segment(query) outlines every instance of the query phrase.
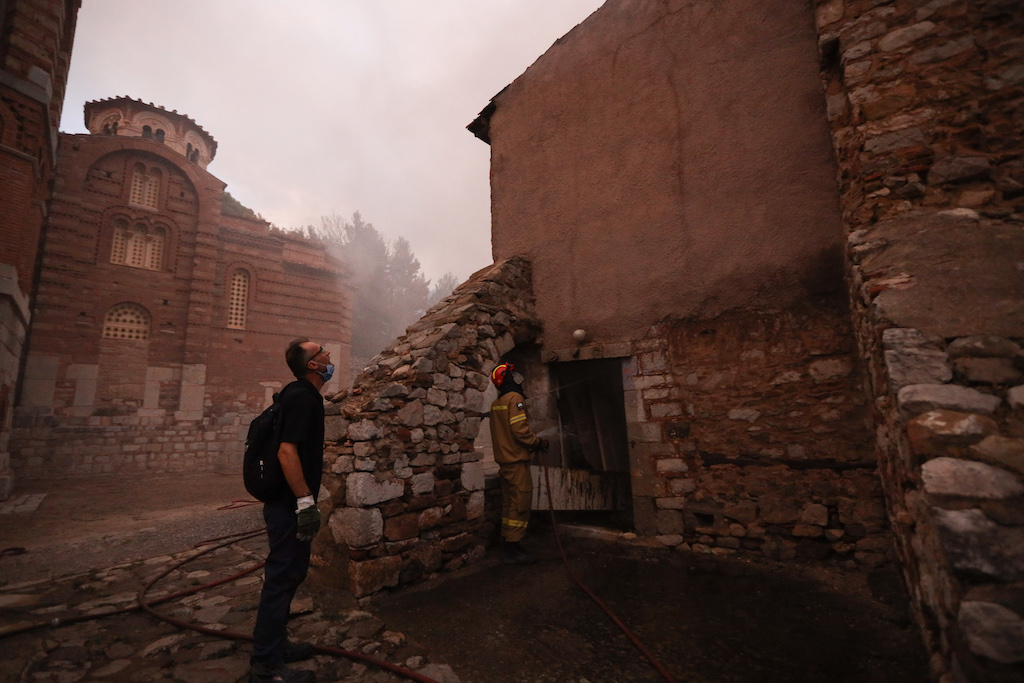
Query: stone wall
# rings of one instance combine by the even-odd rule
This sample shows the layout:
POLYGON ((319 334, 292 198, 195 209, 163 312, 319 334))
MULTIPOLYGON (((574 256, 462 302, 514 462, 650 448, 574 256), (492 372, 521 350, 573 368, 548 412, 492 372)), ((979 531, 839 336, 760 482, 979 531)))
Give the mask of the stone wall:
POLYGON ((339 575, 357 597, 413 581, 436 571, 457 569, 482 554, 495 528, 485 517, 484 468, 473 442, 490 407, 484 397, 490 371, 503 354, 536 338, 539 328, 533 310, 529 264, 523 259, 514 257, 477 272, 372 360, 354 382, 351 392, 337 397, 328 408, 324 479, 319 503, 327 521, 313 548, 327 571, 339 575))
POLYGON ((816 3, 823 77, 838 164, 843 217, 848 236, 847 267, 854 328, 867 365, 877 426, 877 447, 887 502, 914 610, 930 652, 933 677, 939 680, 1020 680, 1024 673, 1024 366, 1020 346, 1024 339, 1024 150, 1021 143, 1024 100, 1024 7, 1017 0, 933 1, 820 0, 816 3))
POLYGON ((736 311, 711 320, 670 321, 655 326, 648 338, 633 343, 634 356, 625 366, 626 417, 629 435, 635 524, 638 532, 656 536, 663 544, 718 554, 753 552, 775 559, 837 560, 851 567, 876 567, 891 558, 891 543, 872 445, 869 410, 864 399, 861 368, 842 299, 835 295, 773 313, 736 311))

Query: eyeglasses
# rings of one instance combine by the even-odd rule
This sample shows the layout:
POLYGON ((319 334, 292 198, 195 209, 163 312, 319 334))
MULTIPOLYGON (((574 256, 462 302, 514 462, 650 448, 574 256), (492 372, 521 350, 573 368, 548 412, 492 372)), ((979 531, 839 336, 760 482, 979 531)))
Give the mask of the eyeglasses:
POLYGON ((325 349, 322 345, 319 348, 319 350, 307 359, 307 363, 314 360, 315 358, 325 351, 325 349))

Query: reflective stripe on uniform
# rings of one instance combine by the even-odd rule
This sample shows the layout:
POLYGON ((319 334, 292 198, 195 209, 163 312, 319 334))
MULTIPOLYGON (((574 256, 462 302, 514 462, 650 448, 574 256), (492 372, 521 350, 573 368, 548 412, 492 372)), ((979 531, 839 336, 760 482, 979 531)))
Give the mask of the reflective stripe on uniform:
POLYGON ((522 421, 527 419, 527 416, 524 414, 522 414, 512 418, 509 420, 509 424, 518 423, 516 422, 522 421))
POLYGON ((506 518, 502 518, 502 524, 506 526, 513 527, 522 527, 524 528, 528 526, 528 522, 506 518))
POLYGON ((508 410, 508 406, 504 405, 493 405, 490 410, 508 410))

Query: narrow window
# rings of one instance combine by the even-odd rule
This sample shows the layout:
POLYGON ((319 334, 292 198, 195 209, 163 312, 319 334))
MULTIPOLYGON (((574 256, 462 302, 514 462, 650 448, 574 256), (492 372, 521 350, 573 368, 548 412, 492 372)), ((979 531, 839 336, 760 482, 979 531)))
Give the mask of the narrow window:
POLYGON ((151 233, 148 240, 145 267, 152 270, 161 270, 165 238, 166 231, 161 227, 157 227, 151 233))
POLYGON ((128 303, 123 303, 115 306, 108 312, 104 322, 103 337, 109 339, 144 340, 149 339, 149 317, 145 309, 136 304, 128 303))
POLYGON ((153 132, 151 127, 147 125, 143 125, 143 133, 142 138, 153 138, 153 132))
POLYGON ((155 137, 158 142, 163 143, 165 138, 165 131, 161 129, 157 129, 155 132, 155 137))
POLYGON ((150 208, 157 208, 159 195, 160 183, 160 174, 159 170, 154 169, 151 173, 147 175, 145 196, 143 205, 150 208))
POLYGON ((154 209, 158 208, 161 174, 158 169, 153 169, 148 172, 143 164, 139 163, 135 165, 129 199, 129 204, 154 209))
POLYGON ((125 260, 127 246, 128 232, 128 224, 126 220, 122 219, 118 219, 115 224, 111 251, 110 262, 116 264, 123 264, 125 260))
POLYGON ((135 205, 143 205, 145 195, 146 183, 146 173, 144 164, 139 163, 135 165, 132 177, 132 181, 129 199, 129 203, 135 205))
POLYGON ((130 266, 137 267, 144 267, 145 261, 147 236, 145 226, 141 224, 137 224, 130 232, 127 240, 125 264, 130 266))
POLYGON ((228 317, 228 328, 237 329, 245 329, 249 283, 249 274, 245 270, 239 269, 233 273, 230 285, 228 317))

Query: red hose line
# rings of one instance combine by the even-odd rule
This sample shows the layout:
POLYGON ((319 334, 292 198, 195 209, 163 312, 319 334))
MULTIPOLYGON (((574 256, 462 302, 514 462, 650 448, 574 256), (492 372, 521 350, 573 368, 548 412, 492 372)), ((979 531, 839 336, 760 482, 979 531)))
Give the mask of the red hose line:
MULTIPOLYGON (((242 537, 233 539, 207 548, 192 556, 172 565, 155 577, 139 591, 137 598, 137 606, 157 619, 184 629, 188 629, 212 636, 233 640, 252 642, 252 635, 229 631, 216 630, 190 623, 158 613, 151 606, 158 601, 148 602, 145 595, 158 581, 177 569, 196 558, 230 544, 261 534, 262 529, 242 537)), ((435 680, 407 669, 364 654, 327 646, 315 645, 314 650, 323 654, 344 657, 365 663, 385 670, 418 683, 440 683, 435 680)), ((204 585, 201 589, 232 580, 237 576, 204 585)), ((160 602, 166 601, 169 597, 165 596, 160 602)), ((254 571, 255 567, 243 573, 254 571)))
MULTIPOLYGON (((10 637, 42 628, 54 628, 129 613, 140 609, 139 604, 85 615, 80 615, 64 618, 54 618, 49 621, 30 624, 0 633, 0 639, 10 637)), ((265 563, 260 563, 229 577, 174 593, 162 596, 151 601, 151 605, 161 604, 181 597, 185 597, 224 583, 236 580, 263 567, 265 563)), ((260 530, 247 536, 243 536, 235 540, 242 540, 263 532, 260 530)))
POLYGON ((569 565, 567 557, 563 547, 555 517, 549 476, 547 466, 543 466, 549 507, 557 546, 564 565, 573 581, 601 608, 640 651, 664 679, 669 683, 677 683, 672 675, 654 656, 644 645, 625 625, 602 600, 581 581, 569 565))

